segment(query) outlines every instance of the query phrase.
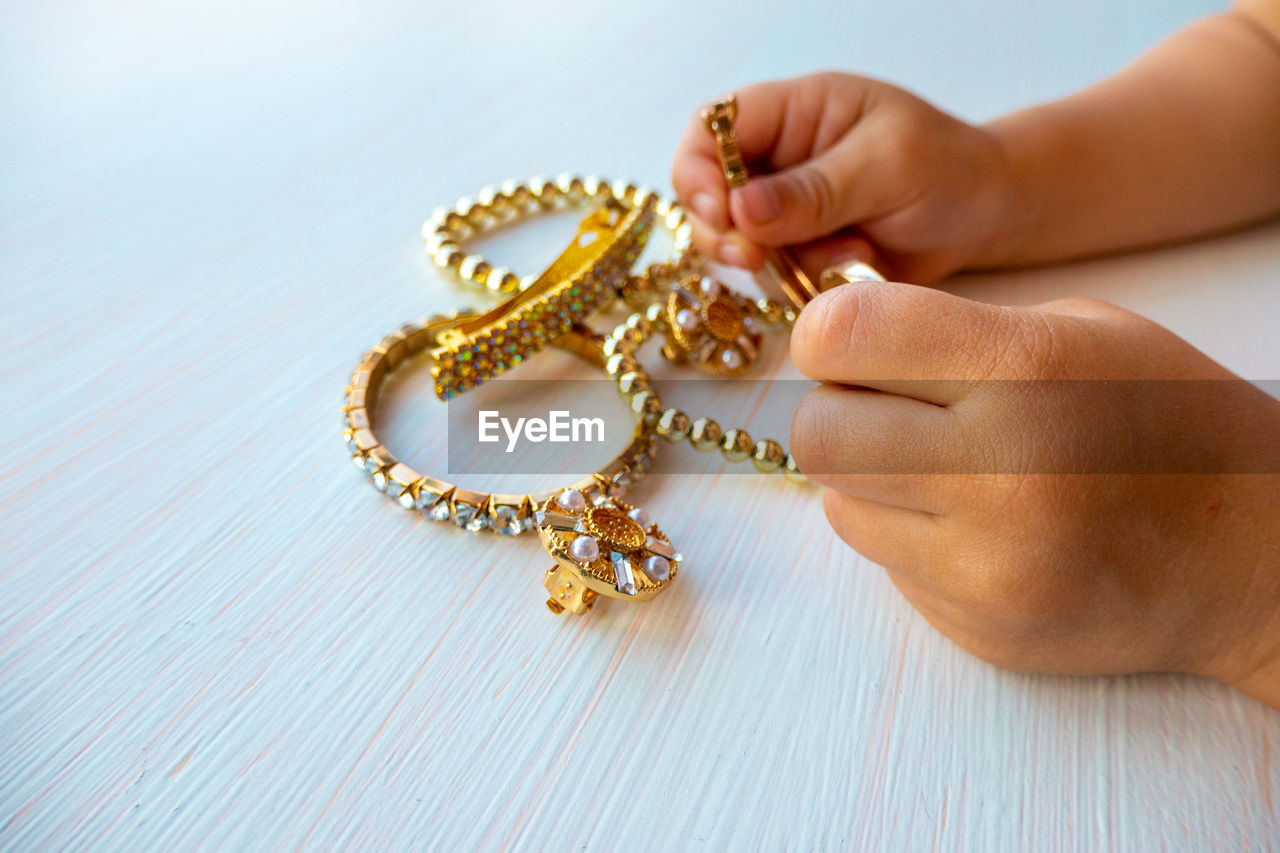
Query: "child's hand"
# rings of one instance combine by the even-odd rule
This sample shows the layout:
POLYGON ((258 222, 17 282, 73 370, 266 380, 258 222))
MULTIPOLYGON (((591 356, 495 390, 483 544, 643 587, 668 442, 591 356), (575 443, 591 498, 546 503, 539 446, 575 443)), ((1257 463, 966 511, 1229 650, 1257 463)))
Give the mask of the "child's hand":
POLYGON ((1083 674, 1175 669, 1209 675, 1280 708, 1280 402, 1219 366, 1171 332, 1106 302, 1071 299, 1026 309, 993 307, 910 284, 852 283, 824 293, 801 313, 790 341, 793 360, 808 376, 830 383, 815 390, 796 413, 790 441, 800 469, 826 487, 825 510, 836 533, 886 570, 903 594, 936 628, 979 657, 1014 669, 1083 674))
POLYGON ((892 279, 931 282, 961 267, 985 263, 993 246, 1009 247, 1009 181, 1000 145, 990 133, 950 117, 906 91, 873 79, 840 73, 824 73, 737 89, 739 146, 754 176, 745 187, 729 193, 721 169, 716 142, 696 114, 689 123, 676 154, 671 181, 679 197, 693 215, 694 239, 703 254, 731 265, 758 268, 764 261, 760 246, 810 244, 796 249, 802 263, 814 278, 833 262, 855 259, 871 262, 892 279))

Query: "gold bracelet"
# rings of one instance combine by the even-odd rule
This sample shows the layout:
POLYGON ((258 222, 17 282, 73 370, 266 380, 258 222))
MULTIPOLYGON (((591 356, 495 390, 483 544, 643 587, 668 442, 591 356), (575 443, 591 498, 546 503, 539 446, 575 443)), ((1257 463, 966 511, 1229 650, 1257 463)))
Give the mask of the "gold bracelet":
MULTIPOLYGON (((464 311, 404 326, 382 339, 358 362, 344 396, 342 416, 345 443, 355 465, 367 475, 372 485, 407 510, 415 510, 434 522, 452 521, 466 531, 492 530, 503 535, 517 535, 536 526, 542 545, 556 563, 544 575, 543 584, 552 597, 546 602, 552 611, 581 613, 591 608, 599 595, 638 601, 650 600, 675 578, 681 558, 665 534, 640 507, 623 502, 618 495, 651 465, 656 449, 656 422, 639 411, 632 439, 620 454, 600 470, 563 488, 528 494, 487 493, 469 490, 418 472, 398 460, 377 438, 373 425, 378 391, 387 375, 419 352, 433 353, 439 335, 473 316, 464 311)), ((604 364, 604 338, 579 325, 553 343, 600 367, 604 364)))
MULTIPOLYGON (((432 355, 439 334, 474 316, 473 312, 465 310, 400 327, 368 351, 355 368, 344 394, 343 416, 344 438, 354 463, 368 475, 373 486, 406 509, 417 510, 433 521, 453 520, 460 528, 475 532, 489 529, 512 536, 530 528, 535 506, 561 489, 532 494, 491 494, 466 490, 431 476, 424 476, 396 460, 375 435, 371 415, 376 405, 378 391, 386 375, 423 350, 432 355)), ((631 441, 622 452, 599 471, 576 481, 566 488, 577 490, 587 496, 615 494, 639 477, 651 463, 656 444, 653 425, 639 419, 631 441)), ((603 339, 582 340, 561 336, 555 343, 598 366, 603 366, 603 339)))
MULTIPOLYGON (((739 188, 746 185, 749 175, 740 151, 734 126, 739 112, 735 95, 730 94, 708 106, 701 114, 705 127, 716 137, 723 173, 730 188, 739 188)), ((817 284, 808 276, 790 251, 782 247, 766 249, 766 266, 797 309, 802 308, 824 290, 843 282, 834 278, 828 278, 825 272, 817 284)), ((883 276, 867 264, 858 263, 859 268, 850 278, 885 281, 883 276)))
POLYGON ((451 276, 499 294, 515 293, 532 285, 533 277, 521 277, 507 267, 493 267, 483 256, 464 252, 462 241, 530 215, 571 206, 607 205, 614 203, 635 207, 651 196, 657 220, 672 233, 672 258, 651 264, 642 272, 628 276, 619 291, 626 303, 636 306, 680 275, 700 268, 700 259, 692 247, 692 233, 681 205, 623 180, 612 183, 603 178, 562 174, 553 181, 539 176, 524 182, 507 181, 499 187, 485 187, 477 195, 460 198, 452 208, 438 208, 422 229, 426 250, 436 265, 451 276))
MULTIPOLYGON (((755 440, 744 428, 724 430, 718 422, 708 417, 691 418, 680 409, 663 407, 656 388, 635 357, 636 352, 653 334, 667 330, 667 305, 655 303, 642 312, 633 313, 603 340, 606 373, 615 380, 620 394, 628 403, 634 414, 642 415, 656 424, 657 433, 673 444, 687 438, 694 449, 703 452, 719 449, 726 461, 737 463, 750 459, 754 467, 762 473, 783 472, 787 479, 797 483, 808 482, 782 444, 772 439, 755 440)), ((769 318, 773 323, 794 320, 794 311, 768 299, 759 299, 755 305, 760 316, 769 318)))

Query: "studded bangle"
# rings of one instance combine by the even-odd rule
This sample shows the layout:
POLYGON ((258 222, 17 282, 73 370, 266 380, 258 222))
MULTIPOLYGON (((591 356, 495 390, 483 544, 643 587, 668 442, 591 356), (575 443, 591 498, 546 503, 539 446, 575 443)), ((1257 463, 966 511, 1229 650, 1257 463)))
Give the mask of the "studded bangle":
MULTIPOLYGON (((633 313, 607 336, 603 343, 606 373, 615 380, 620 394, 626 399, 633 413, 655 423, 658 435, 675 444, 687 438, 694 449, 703 452, 719 449, 727 461, 737 463, 750 459, 754 467, 762 473, 782 471, 789 480, 799 483, 807 482, 792 457, 780 443, 771 439, 754 440, 744 428, 723 429, 717 421, 707 417, 691 418, 678 408, 663 408, 656 388, 635 357, 637 350, 655 333, 669 331, 669 304, 655 303, 642 312, 633 313)), ((762 299, 754 303, 758 316, 776 324, 794 322, 794 309, 785 308, 773 300, 762 299)))
POLYGON ((522 278, 507 267, 494 267, 480 255, 467 253, 461 245, 464 240, 529 215, 571 206, 607 205, 611 202, 631 206, 637 205, 647 198, 653 199, 657 220, 672 233, 672 256, 666 261, 651 264, 643 271, 628 277, 620 293, 629 305, 639 305, 661 290, 679 275, 700 268, 700 259, 692 247, 692 233, 681 205, 628 182, 619 181, 612 183, 603 178, 563 174, 552 180, 538 176, 526 182, 507 181, 499 187, 486 187, 474 196, 463 197, 451 208, 439 208, 423 226, 423 236, 428 254, 437 266, 458 279, 484 288, 496 294, 512 294, 532 285, 533 277, 522 278))
MULTIPOLYGON (((400 327, 368 351, 356 366, 344 394, 342 416, 345 442, 355 464, 367 474, 373 486, 407 510, 416 510, 435 522, 452 520, 457 526, 470 531, 492 530, 512 536, 531 528, 536 507, 562 490, 530 494, 491 494, 464 489, 442 480, 423 475, 397 460, 373 432, 373 419, 378 391, 386 376, 417 353, 434 349, 439 334, 469 319, 473 315, 466 311, 400 327)), ((650 464, 655 450, 655 425, 640 419, 630 442, 619 455, 600 470, 568 486, 588 497, 615 494, 643 473, 650 464)), ((561 337, 555 342, 596 365, 603 364, 603 338, 561 337)))

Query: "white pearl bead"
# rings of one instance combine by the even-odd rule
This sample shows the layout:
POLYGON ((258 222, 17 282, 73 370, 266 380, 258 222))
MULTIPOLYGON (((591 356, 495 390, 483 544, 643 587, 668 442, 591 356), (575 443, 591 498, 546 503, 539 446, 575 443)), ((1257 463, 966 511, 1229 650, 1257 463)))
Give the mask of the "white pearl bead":
POLYGON ((743 321, 743 327, 746 332, 751 335, 755 335, 761 332, 760 324, 757 318, 753 316, 747 316, 743 321))
POLYGON ((574 539, 569 548, 571 556, 580 563, 589 563, 599 558, 599 548, 596 539, 590 536, 583 535, 574 539))
POLYGON ((700 318, 697 313, 689 309, 681 309, 676 316, 676 322, 680 329, 686 332, 692 332, 696 330, 700 324, 700 318))
POLYGON ((556 503, 564 509, 574 512, 579 512, 584 509, 586 505, 584 497, 581 492, 575 489, 565 489, 556 499, 556 503))
POLYGON ((703 296, 709 300, 715 299, 720 293, 721 288, 718 281, 709 277, 702 277, 699 282, 699 288, 703 296))
POLYGON ((643 528, 647 531, 651 525, 651 521, 647 512, 642 508, 637 507, 633 509, 627 514, 643 528))
POLYGON ((655 583, 660 583, 666 581, 670 576, 670 563, 664 558, 657 555, 651 555, 645 559, 641 565, 641 569, 648 578, 655 583))
POLYGON ((740 369, 743 364, 743 359, 742 354, 735 348, 731 347, 724 350, 721 355, 721 362, 726 369, 732 371, 740 369))

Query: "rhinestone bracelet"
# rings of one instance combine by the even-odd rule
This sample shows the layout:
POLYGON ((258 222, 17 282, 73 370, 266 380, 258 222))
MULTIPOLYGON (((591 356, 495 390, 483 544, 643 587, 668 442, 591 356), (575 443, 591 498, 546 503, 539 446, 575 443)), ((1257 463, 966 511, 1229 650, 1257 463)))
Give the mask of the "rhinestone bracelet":
MULTIPOLYGON (((396 459, 373 432, 373 418, 378 390, 385 376, 419 352, 432 352, 439 334, 474 316, 473 312, 463 311, 404 326, 389 335, 367 352, 355 367, 343 398, 342 421, 346 446, 355 464, 368 475, 371 484, 405 509, 415 510, 433 521, 453 521, 459 528, 476 532, 488 529, 511 536, 530 529, 537 506, 563 491, 559 489, 531 494, 491 494, 464 489, 442 480, 421 474, 396 459)), ((616 495, 648 469, 656 449, 655 425, 639 418, 631 440, 623 451, 599 471, 575 481, 568 487, 589 498, 616 495)), ((556 344, 599 366, 604 361, 602 337, 558 337, 556 344)))

